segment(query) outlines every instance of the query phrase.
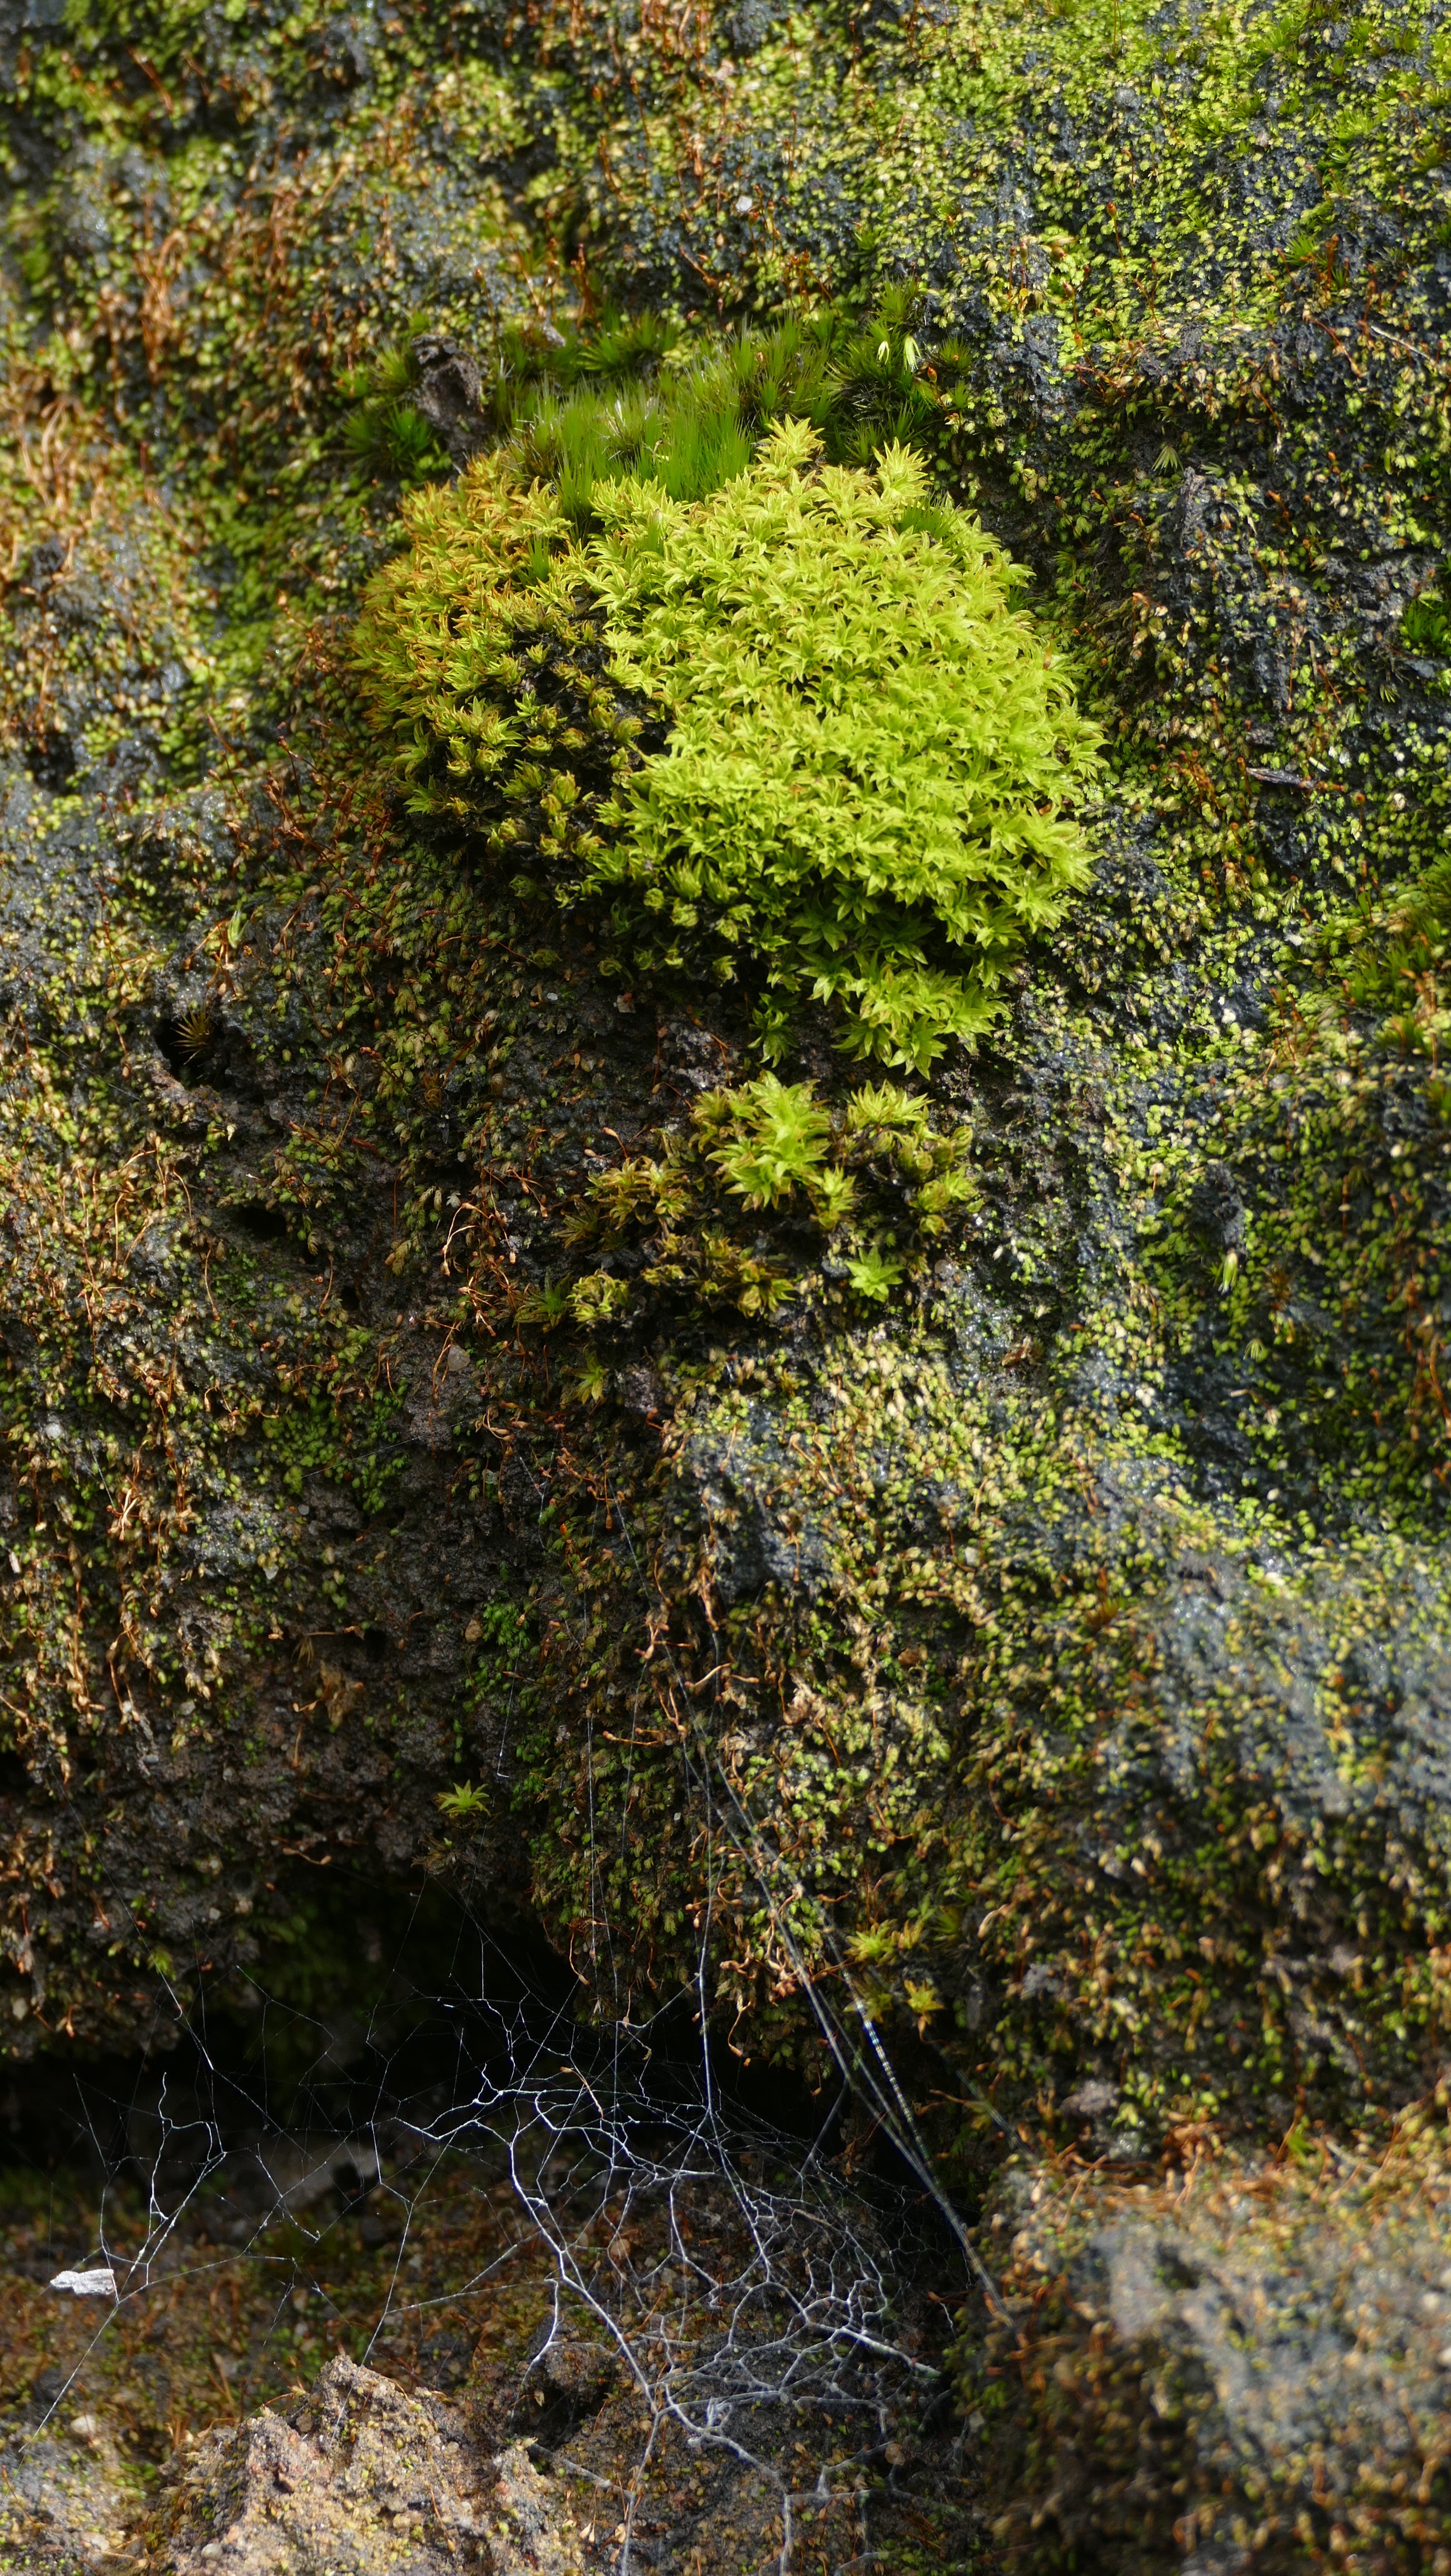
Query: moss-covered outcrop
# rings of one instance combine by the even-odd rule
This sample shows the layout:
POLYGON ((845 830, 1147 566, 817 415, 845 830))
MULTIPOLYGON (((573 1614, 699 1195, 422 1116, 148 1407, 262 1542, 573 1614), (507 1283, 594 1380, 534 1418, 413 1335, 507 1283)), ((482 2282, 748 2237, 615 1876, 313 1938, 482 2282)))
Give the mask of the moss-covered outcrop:
POLYGON ((878 2030, 948 2177, 976 2191, 1004 2141, 1120 2159, 1210 2132, 1250 2159, 1292 2128, 1372 2143, 1439 2075, 1447 2018, 1446 1038, 1448 61, 1439 9, 781 11, 752 0, 684 28, 652 12, 173 13, 1 27, 7 68, 5 874, 5 2023, 17 2048, 150 2033, 192 1978, 281 1980, 309 1934, 318 1866, 445 1875, 546 1930, 606 2011, 695 1974, 703 1934, 731 2044, 819 2066, 822 2016, 878 2030), (773 1091, 763 1085, 756 985, 709 975, 722 915, 641 932, 644 865, 687 907, 679 811, 640 801, 682 713, 602 522, 649 450, 682 547, 783 416, 823 444, 800 488, 882 490, 873 454, 909 446, 931 480, 902 543, 925 566, 974 515, 1029 577, 1018 601, 1105 742, 1088 881, 988 951, 999 1015, 865 1107, 827 972, 793 917, 773 1091), (411 811, 392 732, 360 698, 358 611, 370 670, 407 602, 407 533, 460 520, 487 493, 547 687, 580 767, 494 803, 473 745, 512 743, 508 654, 419 721, 411 811), (515 803, 531 863, 498 839, 515 803))
POLYGON ((1445 2555, 1451 2522, 1445 2439, 1448 2300, 1444 2195, 1444 2100, 1439 2092, 1374 2162, 1327 2151, 1295 2130, 1277 2161, 1253 2170, 1192 2151, 1163 2183, 1045 2175, 1010 2166, 987 2224, 1005 2294, 1003 2314, 966 2353, 974 2433, 992 2485, 994 2542, 1012 2563, 1142 2572, 1172 2566, 1421 2570, 1445 2555))

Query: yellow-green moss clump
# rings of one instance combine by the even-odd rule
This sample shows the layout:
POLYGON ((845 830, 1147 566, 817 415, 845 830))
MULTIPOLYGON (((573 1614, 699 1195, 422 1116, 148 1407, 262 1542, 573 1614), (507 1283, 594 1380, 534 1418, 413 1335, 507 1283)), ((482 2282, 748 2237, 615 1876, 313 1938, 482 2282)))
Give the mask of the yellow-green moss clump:
POLYGON ((1026 937, 1054 923, 1088 874, 1084 843, 1070 808, 1094 775, 1096 731, 1074 708, 1069 678, 1013 596, 1021 578, 969 513, 930 501, 921 461, 889 445, 872 471, 824 465, 810 424, 784 420, 762 441, 754 462, 702 498, 682 501, 640 472, 592 485, 592 535, 578 532, 559 487, 525 483, 515 459, 480 461, 455 488, 422 493, 408 507, 412 548, 374 581, 354 648, 371 705, 392 739, 412 811, 464 827, 520 897, 597 902, 623 964, 640 973, 750 975, 768 1048, 806 997, 834 1004, 850 1051, 924 1068, 950 1039, 973 1041, 993 1017, 995 991, 1026 937))

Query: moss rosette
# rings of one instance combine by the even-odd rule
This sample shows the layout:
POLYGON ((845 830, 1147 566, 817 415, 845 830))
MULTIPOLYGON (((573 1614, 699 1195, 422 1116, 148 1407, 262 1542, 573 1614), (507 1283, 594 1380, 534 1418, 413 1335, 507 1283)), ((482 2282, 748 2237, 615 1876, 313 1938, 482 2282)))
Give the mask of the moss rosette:
POLYGON ((784 420, 761 443, 753 466, 701 500, 682 502, 638 474, 593 486, 594 534, 582 539, 540 486, 517 492, 495 460, 408 505, 412 551, 376 578, 354 647, 372 709, 395 738, 411 810, 464 826, 511 875, 515 895, 597 901, 633 972, 733 980, 739 962, 758 988, 758 1032, 776 1052, 794 1008, 808 998, 836 1006, 847 1050, 925 1069, 950 1039, 972 1044, 998 1015, 998 988, 1026 939, 1053 926, 1089 872, 1075 805, 1094 779, 1098 732, 1073 706, 1070 674, 1013 599, 1022 577, 969 513, 931 501, 922 460, 889 444, 871 471, 822 464, 810 424, 784 420))

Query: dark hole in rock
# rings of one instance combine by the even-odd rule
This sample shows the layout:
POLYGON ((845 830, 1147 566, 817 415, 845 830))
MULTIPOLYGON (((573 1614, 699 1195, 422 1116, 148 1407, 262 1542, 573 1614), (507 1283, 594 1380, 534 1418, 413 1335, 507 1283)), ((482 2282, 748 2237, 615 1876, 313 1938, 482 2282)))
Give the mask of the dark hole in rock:
POLYGON ((254 1201, 237 1207, 233 1212, 237 1221, 254 1240, 265 1242, 279 1242, 285 1240, 288 1231, 286 1218, 281 1211, 254 1201))
POLYGON ((356 2166, 351 2160, 344 2158, 335 2163, 332 2170, 334 2187, 346 2212, 366 2207, 367 2188, 356 2166))
POLYGON ((30 1777, 26 1764, 19 1755, 9 1750, 0 1750, 0 1799, 24 1796, 30 1784, 30 1777))
MULTIPOLYGON (((47 583, 60 571, 67 558, 68 549, 66 541, 57 534, 43 540, 35 547, 25 567, 22 578, 27 585, 38 588, 47 583)), ((58 20, 64 17, 63 7, 57 13, 58 20)))
POLYGON ((1203 2267, 1190 2258, 1185 2251, 1176 2245, 1170 2243, 1160 2245, 1155 2254, 1155 2268, 1166 2287, 1178 2289, 1192 2289, 1198 2287, 1204 2276, 1203 2267))
POLYGON ((957 2409, 957 2387, 950 2375, 944 2375, 942 2381, 926 2402, 917 2427, 919 2437, 948 2432, 953 2424, 957 2409))
POLYGON ((362 1641, 368 1660, 375 1665, 380 1663, 385 1659, 392 1642, 388 1631, 380 1626, 373 1625, 364 1628, 362 1641))
POLYGON ((167 1013, 158 1018, 154 1032, 156 1047, 174 1076, 184 1083, 196 1079, 199 1062, 210 1040, 211 1030, 204 1014, 195 1013, 183 1018, 167 1013))
POLYGON ((506 196, 521 199, 530 181, 554 167, 558 158, 557 148, 553 140, 540 140, 516 154, 481 154, 479 162, 480 171, 497 179, 506 196))
POLYGON ((49 736, 44 743, 29 750, 25 755, 27 768, 38 786, 50 793, 62 792, 74 776, 77 765, 74 745, 67 735, 57 733, 49 736))
POLYGON ((548 2448, 554 2446, 597 2415, 618 2381, 618 2363, 612 2351, 569 2334, 551 2336, 544 2349, 533 2358, 513 2421, 515 2427, 548 2448))
POLYGON ((340 1291, 340 1301, 347 1312, 356 1313, 361 1309, 362 1301, 359 1289, 352 1282, 344 1285, 340 1291))
POLYGON ((31 2385, 31 2409, 38 2418, 47 2414, 64 2398, 68 2382, 68 2375, 62 2368, 51 2366, 38 2371, 31 2385))

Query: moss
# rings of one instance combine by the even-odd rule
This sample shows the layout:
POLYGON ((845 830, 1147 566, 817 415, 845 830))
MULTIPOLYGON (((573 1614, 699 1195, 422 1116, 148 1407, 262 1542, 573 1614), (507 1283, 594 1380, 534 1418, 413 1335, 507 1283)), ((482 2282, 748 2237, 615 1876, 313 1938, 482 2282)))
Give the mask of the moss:
MULTIPOLYGON (((374 1110, 341 1069, 302 1064, 320 1023, 307 983, 318 937, 291 811, 273 869, 266 746, 317 680, 296 681, 308 632, 378 547, 396 498, 349 458, 340 371, 404 328, 416 297, 386 234, 420 177, 399 88, 431 78, 449 132, 497 141, 507 134, 509 85, 476 64, 450 69, 408 37, 345 136, 330 123, 347 92, 325 69, 322 22, 194 26, 182 14, 115 43, 101 20, 24 42, 6 70, 13 110, 57 179, 8 186, 5 218, 25 301, 6 305, 6 945, 23 1010, 7 1036, 3 1145, 16 1260, 8 1281, 4 1779, 13 1863, 5 1888, 6 2032, 16 2046, 150 2029, 163 1983, 233 1975, 286 1938, 328 1838, 299 1809, 371 1804, 376 1823, 417 1810, 398 1847, 427 1856, 437 1836, 436 1783, 467 1762, 478 1715, 448 1675, 398 1679, 400 1567, 418 1545, 419 1432, 399 1417, 437 1353, 398 1355, 399 1316, 360 1320, 363 1291, 394 1237, 374 1110), (277 193, 266 170, 280 91, 317 83, 304 112, 314 154, 277 193), (215 1882, 192 1875, 198 1839, 220 1864, 215 1882), (58 1859, 53 1798, 76 1802, 58 1859)), ((489 188, 469 218, 469 267, 519 236, 489 188)), ((455 1536, 435 1495, 429 1537, 448 1554, 455 1536)), ((443 1612, 454 1565, 432 1579, 443 1612)), ((269 783, 287 807, 286 757, 269 783)))
MULTIPOLYGON (((1414 667, 1405 618, 1449 549, 1434 257, 1444 223, 1437 21, 1366 11, 1354 30, 1298 12, 1020 14, 999 5, 855 30, 825 9, 680 50, 663 23, 496 19, 489 62, 453 23, 413 21, 347 105, 317 74, 307 153, 283 186, 268 161, 294 70, 236 56, 237 128, 131 78, 80 34, 31 44, 16 92, 50 149, 85 149, 107 266, 65 238, 78 162, 13 210, 17 427, 12 552, 150 507, 136 708, 180 635, 189 683, 141 727, 177 778, 213 759, 234 835, 190 859, 140 779, 103 929, 65 929, 14 1116, 16 1196, 65 1255, 28 1275, 10 1386, 22 1479, 12 1637, 37 1756, 95 1780, 128 1734, 99 1676, 125 1605, 125 1700, 194 1744, 257 1740, 248 1673, 273 1646, 382 1621, 391 1576, 315 1562, 284 1620, 267 1566, 301 1547, 280 1460, 331 1425, 303 1488, 344 1493, 391 1377, 431 1438, 447 1342, 477 1375, 477 1409, 446 1470, 513 1607, 533 1593, 529 1653, 487 1688, 466 1671, 412 1736, 404 1684, 369 1682, 353 1642, 313 1650, 305 1752, 370 1743, 346 1696, 361 1681, 387 1790, 413 1766, 412 1849, 438 1852, 438 1800, 458 1778, 499 1781, 474 1857, 527 1841, 536 1909, 610 2005, 694 1965, 703 1888, 719 1886, 717 1969, 742 2049, 812 2051, 802 1977, 878 2016, 940 2138, 969 2164, 1001 2119, 1062 2138, 1084 2076, 1113 2088, 1121 2149, 1184 2116, 1263 2129, 1304 2094, 1351 2124, 1414 2088, 1441 2043, 1444 1874, 1434 1720, 1445 1583, 1439 1482, 1439 928, 1404 905, 1440 833, 1445 694, 1414 667), (545 916, 370 800, 340 629, 396 528, 392 462, 347 444, 357 385, 419 309, 478 350, 486 389, 471 431, 575 476, 567 548, 591 544, 603 386, 637 462, 721 312, 760 325, 732 343, 737 431, 805 417, 853 474, 895 429, 1032 572, 1037 630, 1082 672, 1110 741, 1113 792, 1094 825, 1095 882, 1042 943, 973 1066, 938 1063, 932 1134, 971 1132, 972 1189, 945 1237, 916 1229, 895 1151, 859 1173, 864 1280, 833 1283, 806 1182, 741 1192, 687 1114, 696 1039, 733 1093, 749 1075, 735 994, 690 987, 695 1030, 616 1008, 583 921, 545 916), (646 1281, 669 1209, 609 1210, 673 1153, 732 1256, 812 1282, 772 1326, 646 1281), (575 1284, 590 1227, 618 1236, 621 1312, 595 1342, 588 1410, 562 1401, 547 1302, 575 1284), (218 1033, 153 1115, 131 1088, 152 977, 218 1033), (228 1139, 227 1049, 242 1045, 281 1123, 228 1139), (173 1253, 111 1275, 129 1211, 176 1226, 173 1253), (87 1380, 87 1261, 103 1254, 105 1391, 87 1380), (189 250, 185 277, 136 176, 164 166, 189 250), (189 1510, 207 1521, 205 1621, 186 1577, 189 1510), (221 1549, 227 1512, 250 1512, 263 1563, 221 1549), (184 1396, 164 1392, 180 1315, 195 1334, 184 1396), (639 1935, 618 1989, 606 1921, 639 1935)), ((54 1926, 56 2013, 135 2018, 148 1943, 180 1955, 197 1918, 124 1935, 125 1981, 85 1946, 83 1885, 52 1897, 42 1801, 14 1866, 14 1928, 54 1926)), ((70 683, 86 755, 121 741, 102 699, 115 637, 88 644, 47 591, 54 635, 12 626, 12 743, 39 751, 70 683)), ((846 1104, 807 1007, 778 1078, 840 1121, 846 1104)), ((41 798, 33 850, 70 852, 79 808, 41 798)), ((775 1147, 754 1110, 729 1139, 737 1181, 775 1147)), ((579 668, 599 640, 582 626, 553 642, 579 668)))
POLYGON ((689 1132, 668 1136, 660 1159, 633 1158, 599 1172, 565 1225, 568 1269, 520 1302, 518 1322, 547 1336, 571 1321, 596 1337, 575 1363, 574 1392, 599 1398, 611 1384, 609 1361, 627 1358, 642 1331, 679 1337, 724 1306, 748 1318, 884 1301, 909 1271, 920 1279, 930 1250, 977 1195, 965 1163, 970 1136, 934 1127, 926 1101, 887 1083, 854 1092, 831 1114, 808 1083, 788 1087, 768 1073, 734 1091, 710 1090, 696 1105, 689 1132), (760 1232, 760 1211, 787 1208, 810 1221, 810 1234, 794 1225, 789 1260, 770 1256, 760 1232))
POLYGON ((1161 2567, 1186 2546, 1250 2551, 1267 2567, 1433 2568, 1451 2544, 1440 2384, 1445 2331, 1444 2102, 1409 2116, 1378 2161, 1331 2147, 1307 2122, 1293 2124, 1278 2156, 1254 2166, 1193 2151, 1163 2179, 1038 2175, 1010 2167, 989 2224, 1004 2298, 968 2363, 973 2424, 991 2483, 994 2540, 1012 2566, 1141 2570, 1161 2567))
POLYGON ((947 506, 928 509, 923 471, 897 446, 884 449, 875 475, 811 467, 816 441, 806 425, 781 425, 710 500, 681 504, 651 472, 592 485, 600 538, 580 549, 569 540, 569 466, 556 487, 522 483, 522 457, 474 467, 458 490, 413 505, 410 553, 375 579, 356 643, 357 666, 380 727, 394 734, 410 811, 465 826, 517 900, 595 901, 612 942, 639 974, 749 976, 768 1046, 779 1053, 793 1009, 807 995, 839 1005, 849 1048, 925 1069, 948 1040, 979 1037, 1024 937, 1055 922, 1086 869, 1080 837, 1060 808, 1091 779, 1094 742, 1024 620, 1009 613, 1012 576, 972 523, 947 506))

